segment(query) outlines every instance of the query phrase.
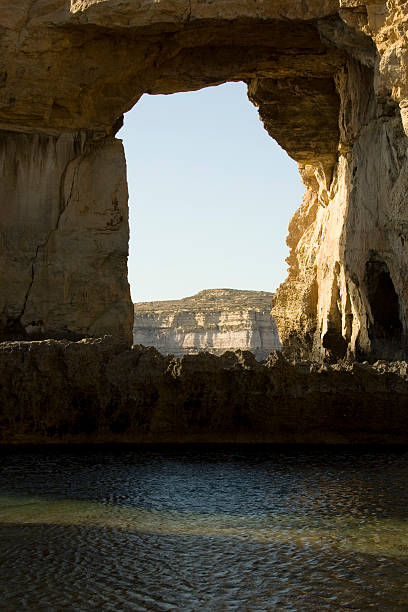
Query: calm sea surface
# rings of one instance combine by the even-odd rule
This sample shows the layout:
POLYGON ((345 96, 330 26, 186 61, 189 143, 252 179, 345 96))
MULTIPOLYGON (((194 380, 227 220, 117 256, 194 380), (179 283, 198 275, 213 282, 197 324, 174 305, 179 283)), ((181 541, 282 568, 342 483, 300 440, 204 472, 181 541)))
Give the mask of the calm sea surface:
POLYGON ((149 447, 0 450, 0 609, 8 611, 100 610, 113 611, 260 611, 355 610, 408 611, 408 450, 383 450, 251 447, 149 447))

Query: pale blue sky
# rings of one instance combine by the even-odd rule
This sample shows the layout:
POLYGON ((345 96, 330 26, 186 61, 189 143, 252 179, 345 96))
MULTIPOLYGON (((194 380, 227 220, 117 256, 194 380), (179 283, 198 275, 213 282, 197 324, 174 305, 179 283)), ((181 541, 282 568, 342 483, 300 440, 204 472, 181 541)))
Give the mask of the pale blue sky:
POLYGON ((154 96, 145 95, 125 117, 125 125, 117 136, 123 139, 127 157, 131 233, 129 263, 129 277, 133 301, 176 299, 191 295, 202 289, 223 287, 272 291, 286 278, 287 265, 284 260, 288 253, 285 241, 289 219, 301 202, 303 191, 296 165, 267 133, 259 119, 257 109, 248 101, 244 83, 229 83, 195 92, 154 96))

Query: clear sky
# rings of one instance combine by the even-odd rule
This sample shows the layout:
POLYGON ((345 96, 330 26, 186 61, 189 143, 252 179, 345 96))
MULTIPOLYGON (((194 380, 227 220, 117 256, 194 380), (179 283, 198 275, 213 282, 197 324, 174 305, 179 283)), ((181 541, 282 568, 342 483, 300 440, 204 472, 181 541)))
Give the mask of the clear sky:
POLYGON ((273 291, 286 277, 287 265, 284 260, 288 253, 285 241, 289 219, 301 202, 303 191, 296 164, 265 131, 255 108, 247 99, 244 83, 230 83, 194 92, 155 96, 145 95, 125 117, 125 124, 118 136, 124 140, 128 169, 130 220, 129 278, 133 302, 182 298, 208 288, 227 288, 273 291))

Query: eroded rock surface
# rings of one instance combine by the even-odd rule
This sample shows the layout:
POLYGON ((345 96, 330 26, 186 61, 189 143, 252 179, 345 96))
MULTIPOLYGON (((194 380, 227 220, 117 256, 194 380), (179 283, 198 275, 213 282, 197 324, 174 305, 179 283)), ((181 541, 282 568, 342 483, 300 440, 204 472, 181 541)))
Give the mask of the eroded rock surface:
POLYGON ((342 357, 401 358, 407 353, 408 301, 407 285, 408 105, 408 13, 406 0, 288 0, 264 2, 257 0, 71 0, 0 0, 0 195, 3 209, 0 235, 3 246, 1 261, 0 337, 71 337, 113 334, 132 342, 132 307, 125 273, 128 234, 125 168, 121 143, 114 139, 123 114, 145 93, 174 93, 237 80, 246 81, 250 100, 257 105, 267 131, 297 162, 306 187, 304 201, 291 223, 288 241, 291 248, 289 278, 276 294, 274 313, 285 350, 295 355, 334 360, 342 357))
POLYGON ((134 319, 133 338, 134 344, 154 347, 164 355, 171 354, 178 356, 197 353, 203 351, 218 355, 230 350, 238 349, 251 351, 257 360, 264 360, 271 351, 281 349, 277 328, 271 314, 273 293, 227 289, 204 290, 193 296, 179 300, 138 303, 134 305, 134 319))
POLYGON ((0 343, 0 443, 128 442, 304 442, 323 443, 408 442, 408 366, 406 362, 340 365, 329 366, 311 362, 292 364, 275 352, 262 365, 247 351, 228 352, 219 357, 205 353, 178 358, 161 356, 154 348, 132 347, 110 341, 89 339, 78 342, 58 341, 0 343))
POLYGON ((3 337, 19 338, 43 336, 73 338, 100 335, 101 331, 128 340, 132 315, 127 277, 127 189, 125 173, 125 162, 121 143, 113 138, 88 143, 86 134, 63 134, 59 136, 0 132, 0 167, 3 171, 0 189, 3 195, 0 232, 0 327, 3 337))
POLYGON ((321 180, 311 165, 300 167, 305 186, 303 204, 291 220, 288 241, 291 251, 288 261, 290 265, 289 277, 276 293, 274 312, 282 341, 287 351, 294 356, 311 355, 339 359, 351 354, 358 358, 403 358, 407 351, 407 251, 406 246, 408 221, 406 204, 408 192, 407 137, 404 131, 398 106, 375 95, 372 70, 350 61, 347 73, 338 78, 341 99, 339 159, 329 189, 322 189, 321 180))

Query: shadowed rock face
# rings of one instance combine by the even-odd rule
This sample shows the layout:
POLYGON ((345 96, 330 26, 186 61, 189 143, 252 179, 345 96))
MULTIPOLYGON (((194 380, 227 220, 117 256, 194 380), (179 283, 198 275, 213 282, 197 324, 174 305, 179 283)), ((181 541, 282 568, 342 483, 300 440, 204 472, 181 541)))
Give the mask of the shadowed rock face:
POLYGON ((136 303, 134 307, 133 343, 154 347, 164 355, 171 354, 178 356, 197 353, 203 351, 218 355, 230 350, 240 349, 252 351, 257 360, 264 360, 271 351, 281 349, 277 328, 271 314, 273 293, 244 290, 222 289, 204 290, 193 296, 179 300, 136 303))
POLYGON ((340 365, 329 366, 311 362, 291 364, 279 353, 273 353, 263 365, 248 351, 228 352, 219 357, 205 353, 178 358, 163 356, 154 349, 137 346, 131 348, 106 340, 87 339, 76 343, 67 341, 15 342, 0 344, 0 443, 133 442, 221 442, 404 443, 408 443, 408 367, 406 362, 340 365))
POLYGON ((2 202, 0 272, 0 338, 75 337, 111 334, 131 343, 133 314, 126 274, 128 230, 125 164, 121 142, 114 138, 122 116, 145 92, 155 94, 193 90, 227 81, 246 81, 250 100, 257 105, 266 129, 297 162, 305 185, 305 197, 289 228, 289 277, 275 295, 274 314, 285 350, 296 356, 335 359, 345 356, 397 358, 405 355, 407 332, 407 250, 408 138, 407 18, 406 1, 318 0, 263 2, 256 0, 36 0, 20 0, 16 3, 0 0, 0 197, 2 202), (376 303, 386 291, 392 295, 392 333, 385 333, 384 307, 376 303), (372 261, 380 262, 382 272, 373 272, 372 261))

